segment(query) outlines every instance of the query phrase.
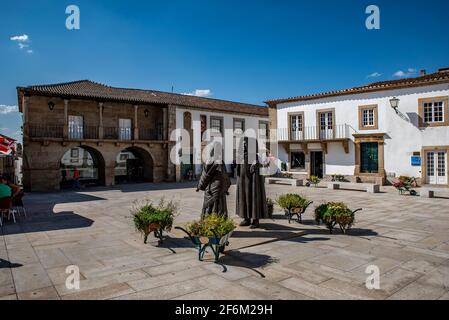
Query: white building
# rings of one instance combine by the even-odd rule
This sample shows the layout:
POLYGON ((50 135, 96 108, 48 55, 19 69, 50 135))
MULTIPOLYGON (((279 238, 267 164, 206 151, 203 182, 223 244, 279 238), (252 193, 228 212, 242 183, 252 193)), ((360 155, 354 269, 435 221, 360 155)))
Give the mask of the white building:
POLYGON ((239 106, 234 103, 230 103, 229 108, 226 112, 221 111, 203 110, 197 110, 189 108, 176 107, 176 129, 183 129, 190 134, 185 139, 180 130, 176 132, 176 140, 179 146, 176 163, 183 163, 177 166, 177 181, 182 180, 186 175, 186 171, 191 167, 195 175, 200 175, 202 168, 202 152, 207 144, 214 140, 218 135, 222 140, 224 153, 223 157, 229 171, 232 163, 235 158, 235 150, 237 147, 237 142, 236 138, 245 134, 250 137, 253 132, 257 137, 266 132, 266 137, 262 138, 268 138, 269 123, 268 120, 268 108, 242 104, 239 106), (217 134, 212 133, 216 130, 217 134))
POLYGON ((270 108, 270 129, 275 129, 278 142, 278 156, 284 165, 284 171, 306 176, 320 176, 343 175, 349 180, 385 182, 385 179, 401 176, 413 176, 421 179, 423 184, 448 185, 449 119, 448 99, 449 95, 449 67, 427 75, 423 71, 420 77, 375 83, 365 86, 319 94, 267 101, 270 108))

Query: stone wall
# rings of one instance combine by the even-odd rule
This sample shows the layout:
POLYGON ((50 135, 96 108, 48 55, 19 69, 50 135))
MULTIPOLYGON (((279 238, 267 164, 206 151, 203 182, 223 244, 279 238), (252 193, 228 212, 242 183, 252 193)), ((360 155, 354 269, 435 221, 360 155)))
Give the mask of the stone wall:
POLYGON ((60 170, 60 162, 65 152, 75 147, 83 147, 95 155, 100 162, 99 175, 103 177, 101 184, 112 187, 115 183, 115 168, 117 155, 123 150, 129 148, 138 149, 140 153, 145 153, 151 157, 153 164, 153 182, 161 182, 167 180, 167 149, 164 143, 143 144, 137 143, 123 143, 103 142, 99 143, 89 142, 84 143, 49 141, 47 142, 24 140, 24 147, 23 178, 24 184, 24 188, 28 191, 40 192, 57 191, 60 189, 60 182, 62 178, 60 170))

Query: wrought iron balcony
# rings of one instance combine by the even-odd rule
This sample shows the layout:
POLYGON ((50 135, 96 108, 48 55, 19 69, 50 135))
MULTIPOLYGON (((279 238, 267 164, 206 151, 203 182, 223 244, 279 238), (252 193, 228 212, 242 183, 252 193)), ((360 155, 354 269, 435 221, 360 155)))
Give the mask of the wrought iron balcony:
POLYGON ((138 137, 134 137, 134 128, 107 127, 103 127, 102 136, 100 134, 100 127, 96 126, 56 125, 28 124, 26 132, 29 138, 42 139, 60 139, 76 141, 81 140, 108 140, 131 141, 139 140, 142 141, 161 141, 164 139, 162 127, 158 127, 155 129, 150 129, 140 128, 138 137))
POLYGON ((28 136, 32 138, 60 138, 62 139, 64 135, 64 125, 49 125, 33 124, 29 124, 28 127, 28 136))
POLYGON ((324 141, 339 140, 350 139, 351 131, 351 127, 346 124, 342 125, 339 125, 323 127, 317 126, 303 127, 302 130, 290 130, 286 128, 277 128, 277 135, 278 141, 290 142, 315 141, 324 141))
POLYGON ((99 138, 98 129, 98 127, 92 126, 81 126, 69 125, 68 128, 68 136, 69 140, 77 140, 94 139, 94 140, 99 138))
POLYGON ((163 135, 162 128, 152 129, 140 128, 139 131, 139 140, 147 140, 158 141, 163 140, 163 135))

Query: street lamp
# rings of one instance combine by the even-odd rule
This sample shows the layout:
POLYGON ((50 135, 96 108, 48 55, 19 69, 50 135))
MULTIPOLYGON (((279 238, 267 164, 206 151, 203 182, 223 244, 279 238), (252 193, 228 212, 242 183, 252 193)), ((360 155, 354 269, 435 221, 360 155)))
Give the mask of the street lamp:
POLYGON ((397 111, 399 104, 400 100, 398 98, 394 97, 395 98, 390 99, 390 103, 391 107, 395 110, 396 113, 398 113, 398 109, 397 111))
POLYGON ((51 100, 48 104, 49 110, 52 111, 53 111, 53 110, 55 106, 55 105, 51 100))
POLYGON ((149 111, 147 108, 144 112, 145 117, 148 118, 149 116, 149 111))

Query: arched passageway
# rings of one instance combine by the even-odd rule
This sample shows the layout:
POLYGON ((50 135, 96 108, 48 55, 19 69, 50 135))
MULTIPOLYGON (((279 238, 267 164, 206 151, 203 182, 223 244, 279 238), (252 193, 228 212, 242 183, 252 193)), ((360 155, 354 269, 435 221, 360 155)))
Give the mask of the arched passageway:
POLYGON ((103 157, 99 151, 93 148, 85 146, 75 147, 71 148, 65 152, 60 161, 60 174, 61 178, 60 185, 61 189, 73 188, 75 167, 78 172, 80 184, 84 186, 105 186, 105 163, 103 157))
POLYGON ((118 184, 130 183, 149 182, 153 182, 153 168, 154 164, 153 159, 149 152, 141 148, 135 147, 131 147, 121 151, 117 156, 116 160, 115 175, 115 182, 118 184))

